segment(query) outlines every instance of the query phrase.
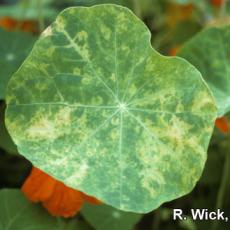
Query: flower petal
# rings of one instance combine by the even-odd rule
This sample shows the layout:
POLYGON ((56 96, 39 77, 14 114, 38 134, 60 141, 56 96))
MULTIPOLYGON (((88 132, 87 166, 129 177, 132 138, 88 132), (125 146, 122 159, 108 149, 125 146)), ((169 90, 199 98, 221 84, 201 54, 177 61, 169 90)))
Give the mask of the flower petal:
POLYGON ((43 202, 43 206, 53 215, 56 216, 71 217, 75 215, 81 208, 83 204, 84 200, 83 199, 82 192, 73 189, 66 186, 62 183, 57 181, 53 195, 47 201, 43 202))
POLYGON ((37 168, 33 167, 31 173, 24 183, 21 189, 28 199, 34 202, 44 201, 51 197, 53 193, 57 181, 47 174, 37 168))
POLYGON ((91 196, 89 196, 86 194, 82 193, 83 197, 83 199, 87 202, 91 204, 99 205, 103 203, 102 202, 96 198, 91 196))
POLYGON ((215 124, 218 129, 223 133, 227 133, 230 132, 230 125, 227 118, 226 117, 223 117, 216 119, 215 124))

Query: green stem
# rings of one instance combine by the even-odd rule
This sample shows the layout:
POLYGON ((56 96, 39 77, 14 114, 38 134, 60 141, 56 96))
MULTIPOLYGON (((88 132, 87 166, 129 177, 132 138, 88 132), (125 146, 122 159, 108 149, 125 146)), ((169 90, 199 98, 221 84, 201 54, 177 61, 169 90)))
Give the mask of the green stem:
POLYGON ((45 25, 43 15, 43 10, 42 6, 43 0, 37 0, 38 14, 39 28, 40 32, 41 32, 45 29, 45 25))
MULTIPOLYGON (((226 153, 225 156, 225 162, 223 171, 222 178, 218 193, 217 198, 216 206, 216 210, 219 209, 221 209, 223 207, 224 197, 228 182, 228 178, 230 173, 230 154, 228 153, 226 153)), ((218 226, 218 221, 214 221, 213 223, 212 230, 216 230, 218 226)))

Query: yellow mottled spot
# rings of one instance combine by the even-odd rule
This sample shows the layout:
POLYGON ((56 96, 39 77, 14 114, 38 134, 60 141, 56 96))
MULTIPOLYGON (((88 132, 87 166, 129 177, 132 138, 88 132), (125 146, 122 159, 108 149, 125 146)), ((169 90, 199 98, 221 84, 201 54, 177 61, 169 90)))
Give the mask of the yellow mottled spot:
POLYGON ((157 142, 149 142, 149 138, 147 137, 143 137, 145 141, 145 144, 143 144, 143 140, 140 140, 139 143, 138 150, 139 148, 138 156, 139 160, 144 167, 141 168, 139 172, 139 176, 142 187, 147 190, 152 198, 155 198, 160 188, 158 188, 162 186, 166 183, 163 174, 163 169, 159 167, 161 164, 162 158, 167 152, 161 149, 164 147, 162 145, 158 145, 157 142), (154 186, 156 182, 158 187, 157 190, 154 186), (159 151, 162 151, 160 155, 159 151))
POLYGON ((73 73, 75 75, 81 75, 81 69, 77 68, 74 68, 73 73))
POLYGON ((79 46, 81 45, 78 46, 80 55, 86 60, 89 60, 90 58, 89 50, 87 44, 82 45, 84 46, 79 46))
POLYGON ((11 104, 12 102, 17 100, 15 96, 12 94, 8 95, 7 96, 7 104, 11 104))
POLYGON ((58 17, 55 23, 55 26, 57 27, 55 27, 57 31, 63 32, 61 31, 65 30, 65 19, 62 17, 58 17))
MULTIPOLYGON (((38 65, 37 68, 42 70, 44 72, 46 72, 46 71, 49 67, 50 64, 48 63, 39 63, 39 67, 38 65)), ((47 74, 48 74, 49 73, 47 73, 47 74)))
POLYGON ((52 35, 52 29, 50 25, 49 27, 47 27, 44 31, 41 36, 43 37, 47 37, 52 35))
POLYGON ((166 130, 165 131, 167 136, 171 138, 176 139, 179 141, 185 139, 186 139, 186 137, 187 133, 192 126, 191 125, 187 123, 175 116, 173 116, 172 120, 170 122, 169 128, 166 130))
POLYGON ((48 140, 46 139, 52 140, 56 139, 69 131, 69 127, 71 127, 71 116, 72 108, 66 107, 67 106, 60 108, 57 112, 52 115, 44 113, 44 111, 38 111, 31 122, 26 130, 26 134, 27 138, 35 139, 48 140))
POLYGON ((87 163, 85 162, 79 162, 79 163, 78 165, 75 161, 74 165, 75 163, 75 168, 77 169, 75 173, 74 173, 66 179, 66 184, 69 184, 77 186, 82 183, 87 175, 89 167, 87 163))
POLYGON ((124 44, 121 48, 121 50, 125 52, 126 53, 130 53, 130 51, 131 51, 129 47, 125 45, 124 44))
POLYGON ((146 66, 145 67, 145 71, 150 72, 154 72, 155 70, 155 63, 154 65, 153 60, 150 56, 147 60, 146 66))
POLYGON ((127 20, 126 17, 125 13, 123 12, 119 14, 118 14, 117 18, 118 20, 118 24, 120 29, 125 30, 127 29, 126 20, 127 20))
POLYGON ((118 139, 119 137, 118 132, 117 132, 113 130, 110 135, 111 139, 114 141, 118 139))
POLYGON ((71 115, 72 109, 68 107, 65 107, 61 108, 55 116, 55 122, 57 125, 59 127, 63 125, 70 125, 71 121, 71 115))
POLYGON ((184 105, 180 103, 179 102, 176 108, 176 111, 177 113, 182 112, 184 112, 184 105))
POLYGON ((157 183, 159 187, 158 187, 157 189, 159 192, 159 188, 161 186, 164 184, 165 184, 165 180, 162 174, 161 172, 160 174, 161 169, 156 168, 158 167, 151 166, 150 167, 146 167, 143 169, 141 171, 139 175, 141 179, 141 183, 142 187, 146 189, 149 193, 152 198, 156 197, 157 193, 153 185, 155 183, 157 183))
POLYGON ((48 87, 49 85, 39 82, 40 83, 36 83, 34 86, 34 88, 40 91, 44 91, 44 90, 48 89, 48 87))
POLYGON ((110 29, 106 26, 103 24, 100 25, 100 30, 106 40, 110 40, 111 36, 111 32, 112 33, 110 29))
POLYGON ((36 120, 30 125, 26 131, 28 138, 37 139, 35 138, 44 139, 54 139, 57 137, 57 133, 54 122, 45 117, 41 117, 40 119, 36 120))
POLYGON ((116 77, 114 73, 113 73, 110 78, 113 82, 116 82, 116 77))
MULTIPOLYGON (((190 136, 190 137, 185 140, 184 139, 184 144, 190 148, 193 149, 194 153, 195 153, 199 154, 202 158, 204 161, 206 158, 206 151, 202 145, 200 143, 200 139, 199 141, 200 137, 198 136, 190 136)), ((202 162, 204 162, 203 160, 202 162)))
POLYGON ((97 105, 101 105, 103 102, 103 98, 100 96, 96 96, 92 98, 91 103, 97 105))
POLYGON ((120 123, 120 119, 117 117, 113 117, 111 120, 111 124, 114 125, 118 125, 120 123))
POLYGON ((208 109, 213 108, 213 102, 214 104, 212 97, 209 96, 211 95, 208 95, 207 91, 199 91, 201 92, 197 93, 196 97, 193 102, 192 105, 192 112, 197 113, 202 113, 205 109, 210 108, 208 109))
POLYGON ((91 84, 92 78, 92 77, 87 74, 84 74, 82 80, 82 84, 87 85, 91 84))
POLYGON ((81 31, 77 33, 75 39, 77 39, 77 41, 84 41, 88 39, 88 33, 85 31, 81 31))

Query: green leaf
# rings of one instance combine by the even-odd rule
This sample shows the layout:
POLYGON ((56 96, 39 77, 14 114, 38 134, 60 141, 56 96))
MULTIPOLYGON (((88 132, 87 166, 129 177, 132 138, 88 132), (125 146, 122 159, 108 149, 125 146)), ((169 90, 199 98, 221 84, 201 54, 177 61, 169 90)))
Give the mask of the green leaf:
POLYGON ((5 126, 5 118, 4 120, 5 107, 4 105, 0 105, 0 148, 4 149, 5 150, 9 153, 18 154, 16 146, 13 142, 5 126))
POLYGON ((76 219, 65 220, 60 218, 53 217, 43 208, 40 205, 29 202, 19 190, 13 189, 4 189, 0 191, 0 229, 3 230, 32 230, 30 229, 37 230, 64 230, 62 229, 69 230, 89 230, 90 228, 86 225, 80 221, 76 219))
POLYGON ((0 58, 0 99, 4 99, 5 97, 5 92, 7 84, 9 80, 12 75, 19 67, 30 51, 35 41, 35 37, 32 36, 26 33, 20 32, 9 32, 2 29, 0 29, 0 51, 1 49, 0 58))
MULTIPOLYGON (((175 3, 184 5, 189 4, 195 2, 192 0, 172 0, 170 1, 175 3)), ((195 1, 196 3, 196 0, 195 1)))
POLYGON ((207 9, 207 5, 210 4, 206 1, 194 0, 169 0, 172 2, 183 5, 190 4, 192 4, 199 7, 205 7, 205 9, 207 9))
POLYGON ((127 4, 127 2, 131 5, 133 1, 134 0, 69 0, 68 2, 74 5, 74 4, 80 6, 90 6, 102 4, 116 4, 126 6, 127 4))
POLYGON ((154 51, 150 44, 150 33, 146 26, 130 11, 126 8, 114 5, 101 5, 88 8, 82 7, 70 8, 62 12, 54 23, 45 31, 24 63, 9 83, 7 99, 8 106, 6 120, 7 127, 20 152, 36 166, 72 187, 96 197, 103 202, 122 210, 144 213, 150 211, 163 203, 188 193, 194 187, 202 172, 206 158, 206 153, 216 114, 214 100, 198 71, 192 66, 181 58, 167 58, 154 51))
POLYGON ((29 0, 21 0, 17 2, 19 3, 13 4, 0 6, 0 16, 3 17, 3 16, 15 18, 21 20, 35 20, 39 18, 41 12, 43 18, 48 19, 53 19, 57 15, 57 11, 49 5, 54 1, 52 0, 29 0), (40 9, 39 2, 40 1, 41 3, 41 7, 40 9))
POLYGON ((178 55, 186 59, 199 69, 208 85, 213 93, 215 97, 217 103, 218 111, 218 116, 221 116, 230 111, 230 46, 229 42, 230 36, 230 26, 219 27, 211 27, 206 29, 199 33, 185 44, 180 51, 178 55))
POLYGON ((85 219, 97 230, 130 230, 134 229, 134 227, 138 222, 141 219, 142 215, 133 213, 123 212, 106 205, 91 205, 85 204, 81 212, 85 219))

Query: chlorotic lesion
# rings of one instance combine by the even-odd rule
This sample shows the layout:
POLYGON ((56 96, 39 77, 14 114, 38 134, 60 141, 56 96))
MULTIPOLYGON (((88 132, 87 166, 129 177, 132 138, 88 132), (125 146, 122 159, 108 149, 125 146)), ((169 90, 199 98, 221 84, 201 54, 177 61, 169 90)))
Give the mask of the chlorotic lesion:
POLYGON ((53 34, 52 29, 51 25, 50 27, 49 25, 43 32, 41 36, 43 37, 47 37, 52 35, 53 34))
POLYGON ((27 128, 26 133, 27 137, 30 139, 37 139, 35 138, 42 139, 55 139, 58 137, 57 133, 58 133, 55 126, 55 123, 51 120, 46 117, 41 117, 36 120, 27 128))
MULTIPOLYGON (((200 113, 200 115, 204 114, 206 109, 212 109, 214 113, 214 111, 217 109, 213 106, 214 102, 214 98, 209 96, 208 97, 209 93, 207 90, 200 90, 197 94, 192 103, 191 112, 194 113, 200 113)), ((208 116, 208 113, 207 114, 208 116)))
POLYGON ((104 38, 108 41, 111 39, 112 31, 110 28, 105 25, 106 24, 101 23, 100 26, 100 31, 103 36, 104 34, 104 38))
POLYGON ((71 125, 72 121, 71 119, 71 115, 74 109, 69 107, 62 107, 58 106, 60 107, 56 112, 51 114, 47 113, 46 114, 43 112, 38 110, 37 112, 31 121, 30 121, 28 126, 26 130, 26 137, 32 140, 36 139, 43 140, 48 140, 52 141, 65 134, 68 130, 71 125))
POLYGON ((78 187, 82 183, 87 176, 88 172, 90 166, 84 161, 80 161, 79 163, 74 163, 73 171, 70 177, 69 175, 66 180, 66 184, 76 185, 74 186, 78 187))
POLYGON ((88 33, 86 31, 82 30, 83 31, 78 32, 75 36, 73 40, 75 41, 73 42, 82 42, 82 41, 86 42, 88 38, 88 33))

